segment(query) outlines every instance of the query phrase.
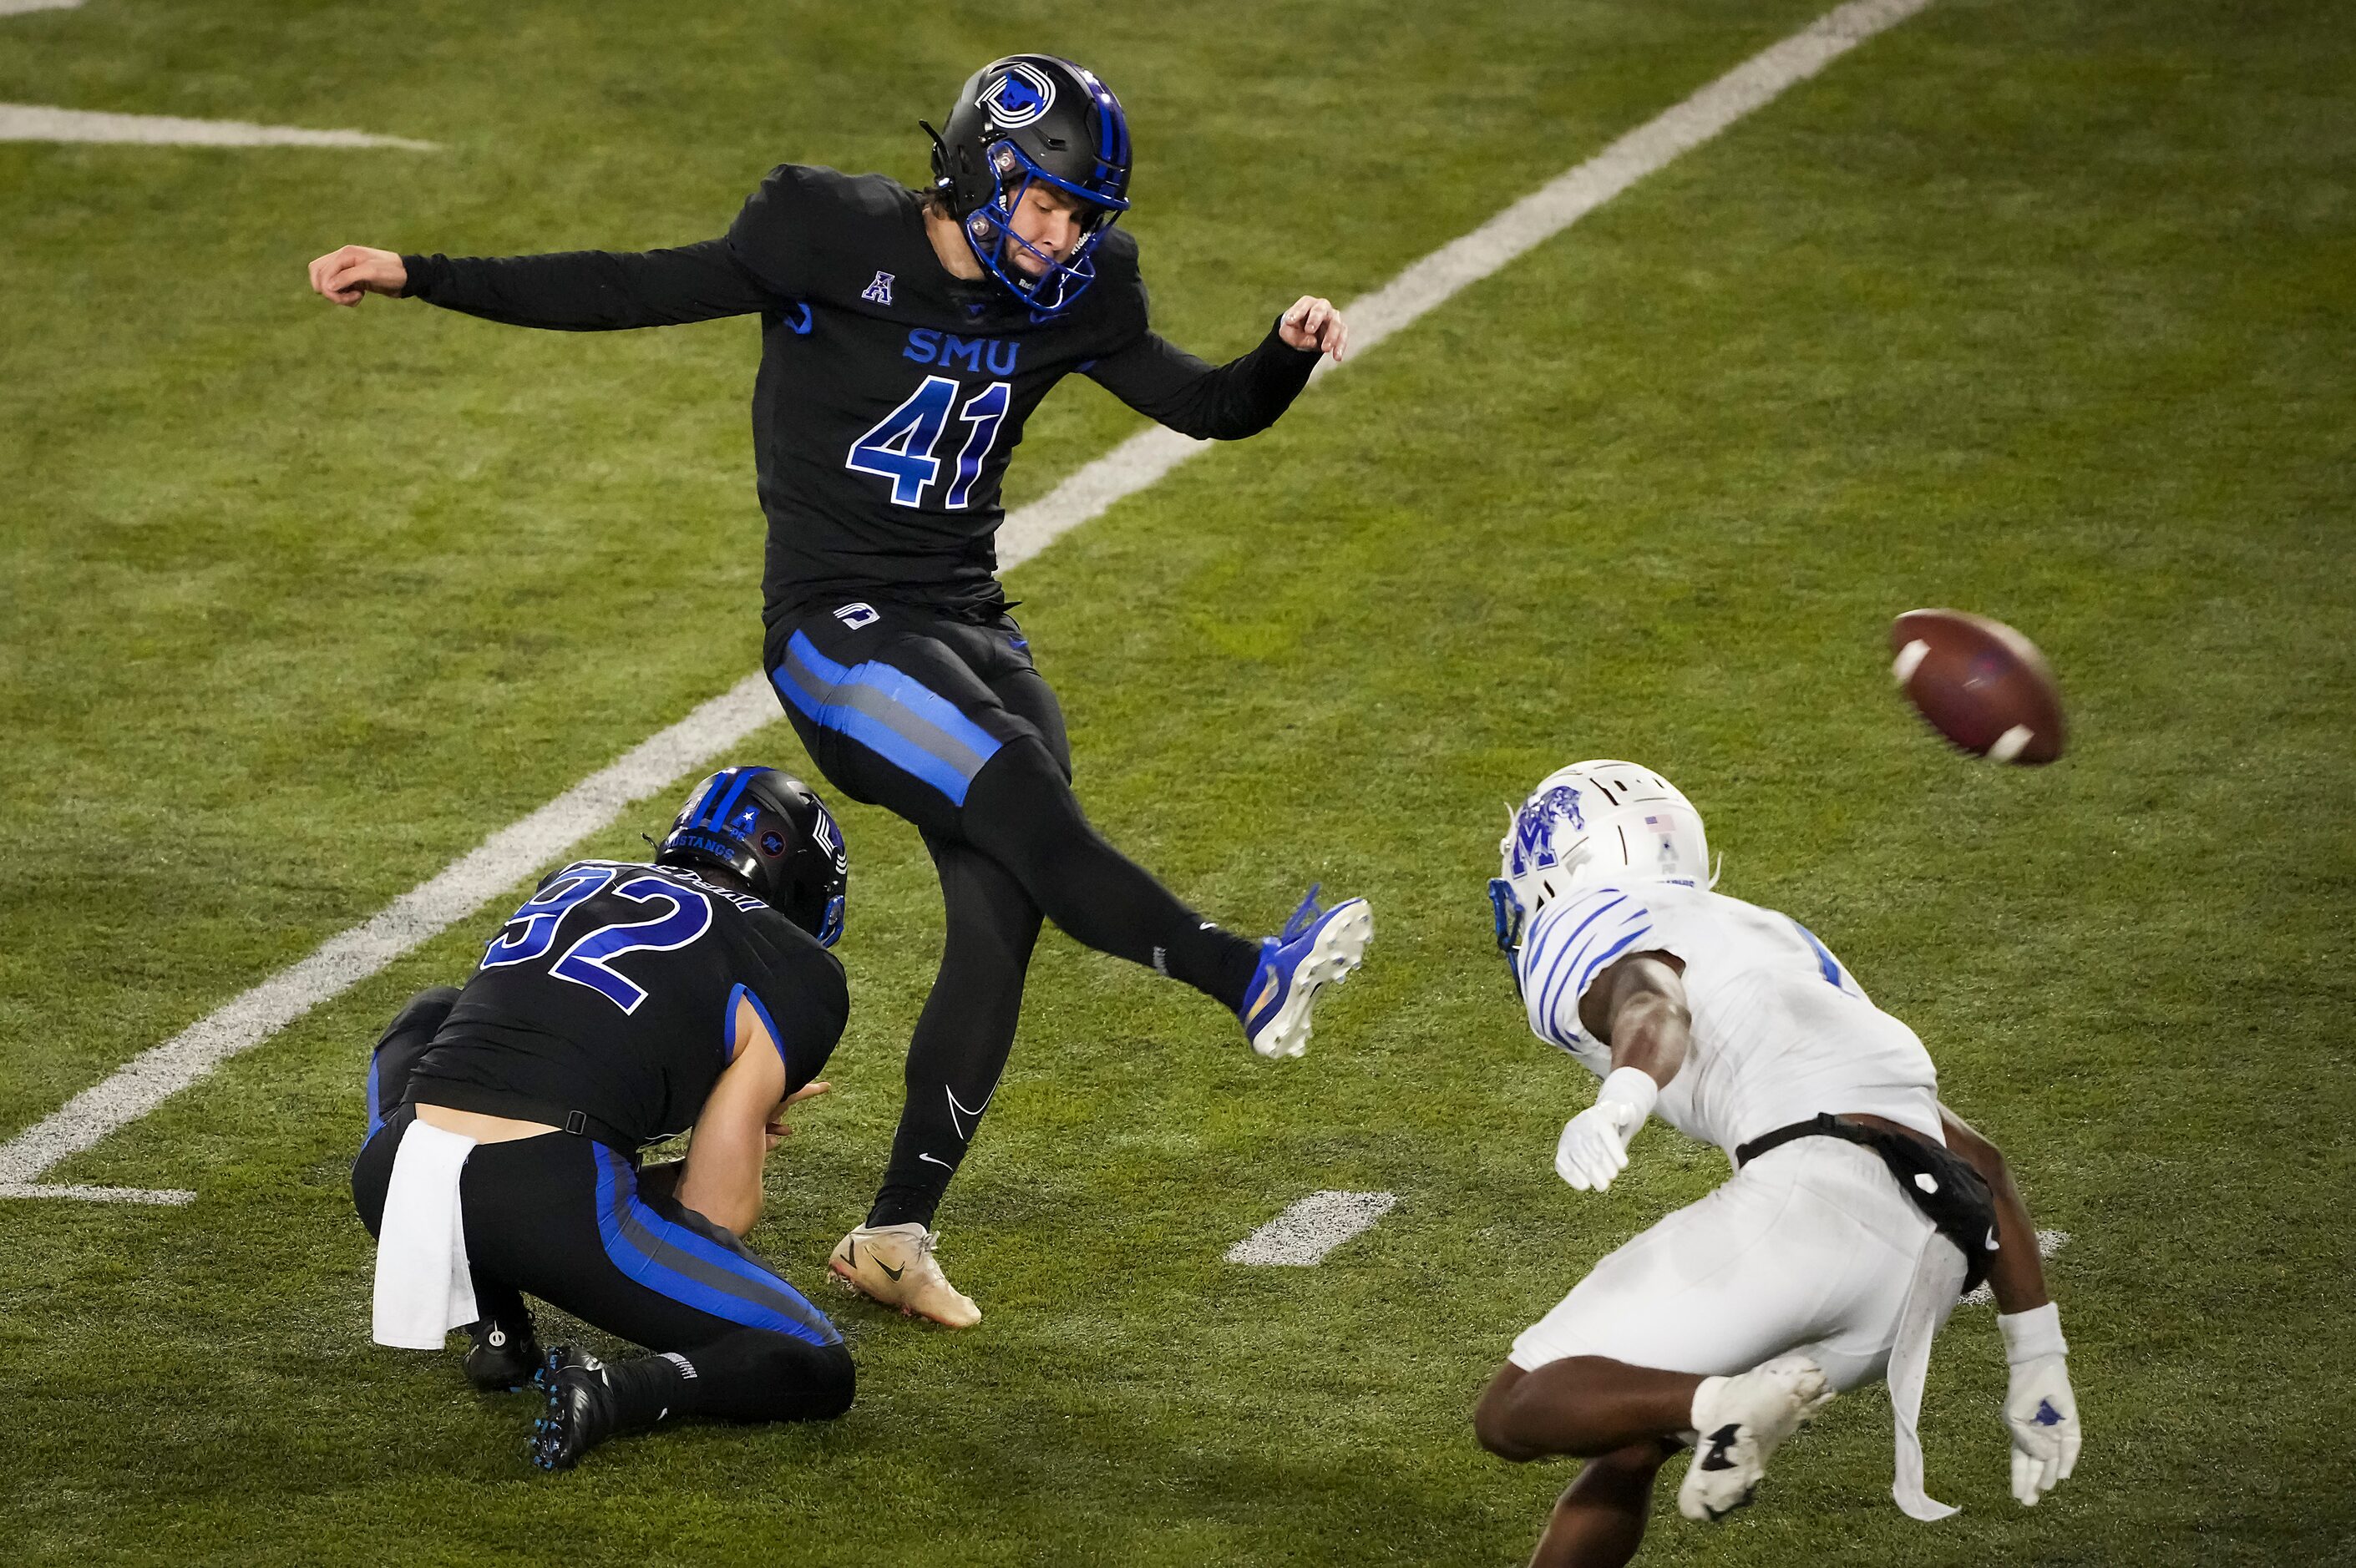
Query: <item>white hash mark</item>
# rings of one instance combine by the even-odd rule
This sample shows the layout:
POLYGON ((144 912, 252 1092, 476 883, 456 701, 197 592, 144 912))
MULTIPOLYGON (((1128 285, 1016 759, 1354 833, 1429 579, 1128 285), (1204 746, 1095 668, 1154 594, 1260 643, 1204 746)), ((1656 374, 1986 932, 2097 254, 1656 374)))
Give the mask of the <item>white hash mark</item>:
POLYGON ((1343 1243, 1371 1228, 1398 1202, 1393 1193, 1321 1190, 1297 1201, 1229 1249, 1225 1255, 1228 1263, 1251 1265, 1313 1266, 1343 1243))

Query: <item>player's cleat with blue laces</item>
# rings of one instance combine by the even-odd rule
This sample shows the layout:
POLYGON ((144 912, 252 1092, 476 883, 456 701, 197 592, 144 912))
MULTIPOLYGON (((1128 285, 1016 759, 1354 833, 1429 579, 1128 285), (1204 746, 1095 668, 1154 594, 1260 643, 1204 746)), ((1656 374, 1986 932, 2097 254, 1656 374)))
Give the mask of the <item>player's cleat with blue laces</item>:
POLYGON ((1370 907, 1364 899, 1351 899, 1322 911, 1315 903, 1319 887, 1314 885, 1278 936, 1263 939, 1260 958, 1238 1016, 1255 1052, 1268 1059, 1301 1056, 1312 1035, 1312 1016, 1317 994, 1328 983, 1338 984, 1360 965, 1374 932, 1370 907))
POLYGON ((622 1429, 618 1398, 605 1378, 603 1364, 594 1357, 562 1345, 550 1350, 531 1383, 547 1396, 545 1413, 534 1421, 528 1451, 532 1464, 544 1470, 555 1471, 572 1468, 588 1451, 622 1429))

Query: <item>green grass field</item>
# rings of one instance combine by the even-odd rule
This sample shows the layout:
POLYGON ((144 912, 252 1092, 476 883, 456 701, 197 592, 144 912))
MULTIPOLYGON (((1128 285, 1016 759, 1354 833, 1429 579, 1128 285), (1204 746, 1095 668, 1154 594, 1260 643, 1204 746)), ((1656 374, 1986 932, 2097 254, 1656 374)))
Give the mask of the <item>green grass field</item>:
MULTIPOLYGON (((2006 1147, 2040 1222, 2073 1237, 2051 1266, 2089 1437, 2077 1477, 2031 1514, 2007 1496, 2001 1349, 1987 1308, 1960 1310, 1932 1366, 1930 1488, 1966 1511, 1923 1527, 1890 1505, 1887 1402, 1848 1396, 1781 1456, 1757 1509, 1711 1531, 1660 1511, 1647 1563, 2136 1564, 2356 1563, 2348 1430, 2356 826, 2356 32, 2323 4, 1942 0, 1323 383, 1270 434, 1202 457, 1010 577, 1072 722, 1083 797, 1110 836, 1225 922, 1272 927, 1312 879, 1375 901, 1378 944, 1300 1062, 1263 1064, 1200 997, 1049 937, 1005 1088, 942 1213, 948 1269, 989 1313, 973 1333, 934 1332, 819 1288, 825 1249, 865 1209, 898 1110, 900 1055, 938 952, 938 894, 913 829, 852 807, 851 1024, 821 1100, 773 1164, 760 1246, 857 1337, 860 1403, 825 1429, 683 1429, 541 1478, 521 1458, 530 1401, 470 1395, 451 1365, 368 1343, 369 1245, 347 1199, 367 1045, 412 989, 462 975, 502 910, 487 910, 51 1176, 198 1191, 183 1210, 0 1200, 0 1558, 30 1563, 1517 1563, 1569 1467, 1506 1467, 1472 1445, 1469 1406, 1512 1339, 1602 1253, 1722 1178, 1723 1161, 1655 1127, 1608 1196, 1563 1188, 1550 1149, 1591 1081, 1527 1035, 1490 944, 1483 890, 1505 801, 1575 756, 1634 756, 1676 778, 1707 814, 1730 891, 1804 919, 1933 1050, 1946 1098, 2006 1147), (2072 702, 2072 753, 2048 770, 1997 770, 1947 752, 1889 690, 1886 623, 1922 603, 1995 613, 2040 640, 2072 702), (1299 1196, 1323 1187, 1396 1191, 1394 1213, 1314 1270, 1235 1268, 1223 1250, 1299 1196)), ((1300 292, 1356 295, 1817 14, 1830 0, 1622 0, 1444 9, 1387 0, 1102 7, 562 6, 93 0, 84 10, 0 17, 0 101, 359 128, 442 142, 441 154, 0 144, 0 1139, 382 905, 755 666, 760 534, 744 420, 757 341, 747 321, 603 337, 520 332, 388 300, 336 312, 304 291, 304 263, 343 241, 464 254, 706 239, 776 161, 920 175, 922 115, 991 54, 1042 46, 1095 62, 1129 103, 1141 156, 1134 219, 1163 332, 1224 358, 1300 292)), ((1010 489, 1029 500, 1138 422, 1079 380, 1041 411, 1010 489)), ((652 801, 585 848, 626 855, 669 808, 652 801)), ((781 721, 744 758, 809 766, 781 721)))

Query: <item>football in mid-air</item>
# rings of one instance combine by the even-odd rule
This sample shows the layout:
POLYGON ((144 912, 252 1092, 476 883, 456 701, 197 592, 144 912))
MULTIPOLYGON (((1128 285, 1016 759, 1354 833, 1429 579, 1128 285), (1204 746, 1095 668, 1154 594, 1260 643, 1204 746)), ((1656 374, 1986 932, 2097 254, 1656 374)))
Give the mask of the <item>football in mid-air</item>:
POLYGON ((1901 688, 1929 723, 1961 750, 2003 762, 2044 764, 2062 754, 2065 731, 2059 688, 2043 656, 2029 639, 2004 623, 1953 609, 1921 609, 1898 616, 1890 630, 1894 675, 1901 688))

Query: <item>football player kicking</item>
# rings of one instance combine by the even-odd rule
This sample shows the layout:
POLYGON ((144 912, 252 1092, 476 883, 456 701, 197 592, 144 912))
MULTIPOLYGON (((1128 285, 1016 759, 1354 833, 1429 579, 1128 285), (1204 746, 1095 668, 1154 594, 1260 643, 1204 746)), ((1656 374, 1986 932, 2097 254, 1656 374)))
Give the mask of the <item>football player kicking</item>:
POLYGON ((996 60, 969 80, 934 144, 932 188, 789 164, 770 172, 722 237, 669 251, 461 259, 346 246, 311 263, 312 287, 343 305, 371 293, 412 297, 498 322, 575 331, 627 328, 759 314, 764 352, 753 401, 759 497, 767 517, 765 667, 792 723, 823 775, 853 799, 884 805, 921 829, 942 883, 948 933, 940 971, 908 1049, 904 1114, 875 1204, 830 1259, 834 1270, 873 1297, 953 1327, 979 1321, 978 1307, 948 1284, 933 1255, 935 1211, 1003 1072, 1042 913, 1078 941, 1194 986, 1233 1011, 1262 1057, 1301 1054, 1319 987, 1355 968, 1372 933, 1364 900, 1320 910, 1313 889, 1279 936, 1253 942, 1202 919, 1094 830, 1073 792, 1064 719, 994 575, 1001 478, 1028 416, 1056 381, 1081 372, 1158 421, 1196 438, 1242 439, 1268 427, 1301 390, 1321 354, 1343 355, 1345 324, 1326 299, 1301 297, 1248 355, 1215 369, 1150 332, 1135 242, 1115 222, 1129 207, 1130 138, 1120 103, 1093 73, 1059 58, 1026 54, 996 60))
POLYGON ((700 784, 649 864, 579 860, 551 874, 495 936, 467 986, 423 991, 394 1020, 370 1061, 369 1138, 353 1168, 354 1204, 378 1243, 373 1331, 380 1343, 439 1350, 450 1328, 468 1328, 467 1377, 487 1392, 535 1381, 548 1401, 529 1446, 541 1467, 565 1469, 604 1439, 681 1416, 749 1422, 831 1419, 852 1403, 853 1362, 828 1318, 741 1243, 762 1210, 764 1157, 782 1134, 784 1107, 827 1086, 814 1081, 843 1029, 848 1001, 841 965, 828 949, 841 927, 848 856, 825 805, 795 779, 764 767, 735 767, 700 784), (541 1357, 524 1293, 658 1353, 607 1364, 561 1348, 541 1357), (640 1169, 638 1150, 693 1126, 685 1161, 640 1169))
POLYGON ((2012 1373, 2003 1417, 2011 1434, 2013 1493, 2028 1506, 2072 1471, 2081 1438, 2056 1307, 2048 1299, 2030 1219, 1997 1150, 1938 1102, 1933 1064, 1912 1030, 1878 1008, 1824 944, 1786 916, 1711 892, 1703 823, 1681 793, 1644 768, 1603 761, 1577 763, 1547 778, 1515 816, 1491 897, 1532 1029, 1603 1079, 1596 1103, 1563 1128, 1555 1168, 1574 1189, 1602 1190, 1626 1165, 1629 1141, 1651 1114, 1729 1154, 1733 1179, 1609 1254, 1515 1344, 1474 1413, 1479 1441, 1509 1461, 1572 1455, 1588 1462, 1556 1506, 1533 1563, 1617 1566, 1640 1546, 1656 1469, 1681 1445, 1698 1448, 1678 1492, 1687 1517, 1714 1520, 1747 1503, 1778 1445, 1836 1392, 1886 1377, 1896 1423, 1896 1501, 1916 1519, 1953 1512, 1925 1495, 1916 1424, 1931 1341, 1963 1290, 1991 1281, 2012 1373))

